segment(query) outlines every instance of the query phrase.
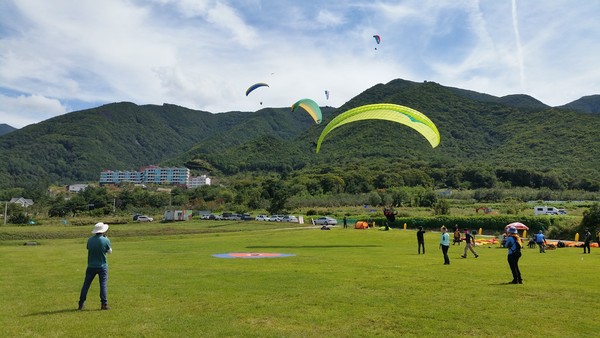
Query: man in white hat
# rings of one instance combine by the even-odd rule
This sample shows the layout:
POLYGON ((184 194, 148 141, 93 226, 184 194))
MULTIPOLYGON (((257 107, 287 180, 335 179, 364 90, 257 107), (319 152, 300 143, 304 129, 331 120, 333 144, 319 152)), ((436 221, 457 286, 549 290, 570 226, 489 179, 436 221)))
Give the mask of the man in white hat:
POLYGON ((81 290, 78 309, 83 311, 88 291, 95 276, 99 275, 100 290, 101 310, 107 310, 111 308, 108 306, 107 297, 108 265, 106 258, 106 254, 111 254, 112 250, 109 239, 106 236, 109 226, 104 223, 100 222, 94 225, 92 232, 93 236, 90 237, 87 242, 88 260, 84 283, 81 290))

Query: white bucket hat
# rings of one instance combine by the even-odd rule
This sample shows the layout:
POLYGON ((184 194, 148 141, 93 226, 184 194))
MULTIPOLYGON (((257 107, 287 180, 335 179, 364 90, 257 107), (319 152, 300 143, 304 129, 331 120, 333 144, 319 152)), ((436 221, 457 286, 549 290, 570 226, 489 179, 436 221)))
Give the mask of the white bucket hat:
POLYGON ((101 222, 94 224, 94 229, 92 230, 92 234, 104 233, 105 232, 109 229, 109 225, 102 222, 101 222))

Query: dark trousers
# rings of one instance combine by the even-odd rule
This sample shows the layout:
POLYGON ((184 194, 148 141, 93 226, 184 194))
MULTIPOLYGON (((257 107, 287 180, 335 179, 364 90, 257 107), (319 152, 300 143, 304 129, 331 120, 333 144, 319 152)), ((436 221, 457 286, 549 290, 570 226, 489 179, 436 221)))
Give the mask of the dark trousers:
POLYGON ((101 304, 107 304, 107 292, 108 272, 108 268, 87 268, 84 283, 81 290, 79 303, 82 304, 86 301, 88 291, 96 275, 100 276, 99 277, 100 291, 100 296, 101 304))
POLYGON ((522 280, 521 274, 519 269, 518 262, 521 256, 521 252, 517 252, 508 255, 508 263, 510 267, 512 275, 513 275, 513 282, 521 282, 522 280))
POLYGON ((545 251, 545 243, 541 242, 540 242, 538 243, 537 243, 539 247, 539 251, 540 253, 544 253, 545 251))
POLYGON ((449 246, 443 245, 441 246, 444 258, 444 264, 450 264, 450 262, 448 254, 449 246))
POLYGON ((586 253, 586 247, 587 249, 587 253, 590 253, 590 242, 584 242, 583 249, 584 249, 584 253, 586 253))
POLYGON ((421 251, 421 247, 423 250, 423 254, 425 254, 425 249, 424 242, 419 241, 418 244, 418 252, 420 255, 421 251))

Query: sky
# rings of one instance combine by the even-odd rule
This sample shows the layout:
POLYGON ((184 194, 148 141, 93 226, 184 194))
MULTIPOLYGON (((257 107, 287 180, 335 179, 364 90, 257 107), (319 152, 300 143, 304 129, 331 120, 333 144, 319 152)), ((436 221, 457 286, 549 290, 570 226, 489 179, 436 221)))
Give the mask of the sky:
POLYGON ((600 0, 395 0, 113 0, 0 0, 0 122, 19 128, 63 114, 115 102, 129 101, 139 105, 167 103, 215 113, 234 111, 254 111, 267 107, 288 107, 301 98, 311 98, 320 105, 338 107, 374 85, 400 79, 418 82, 428 81, 494 95, 528 94, 550 106, 559 106, 600 91, 600 0), (246 95, 246 88, 259 81, 269 84, 246 95), (373 35, 381 36, 379 45, 373 35))

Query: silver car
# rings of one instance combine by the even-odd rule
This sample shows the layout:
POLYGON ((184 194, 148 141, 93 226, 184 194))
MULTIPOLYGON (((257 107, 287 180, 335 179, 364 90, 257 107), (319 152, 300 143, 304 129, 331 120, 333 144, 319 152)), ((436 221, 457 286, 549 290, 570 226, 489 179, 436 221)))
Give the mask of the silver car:
POLYGON ((281 222, 283 217, 282 215, 273 215, 269 217, 269 221, 274 222, 281 222))
POLYGON ((337 225, 337 220, 333 218, 329 217, 321 217, 314 220, 314 221, 316 225, 337 225))
POLYGON ((266 215, 257 215, 255 218, 256 221, 268 221, 271 219, 266 215))
POLYGON ((287 216, 283 216, 281 220, 283 222, 291 222, 298 223, 299 221, 297 217, 293 215, 285 215, 287 216))

